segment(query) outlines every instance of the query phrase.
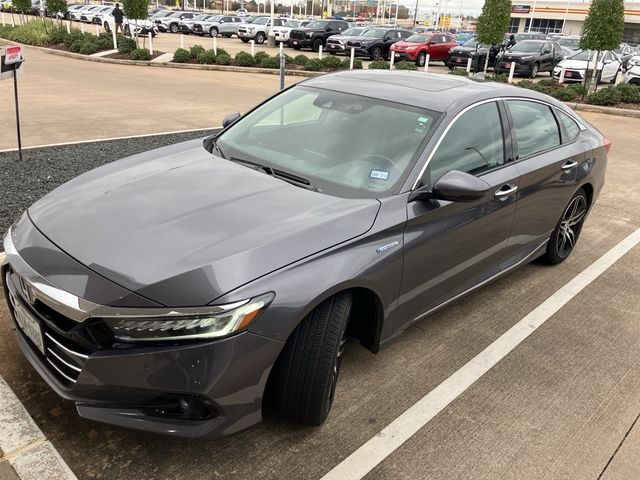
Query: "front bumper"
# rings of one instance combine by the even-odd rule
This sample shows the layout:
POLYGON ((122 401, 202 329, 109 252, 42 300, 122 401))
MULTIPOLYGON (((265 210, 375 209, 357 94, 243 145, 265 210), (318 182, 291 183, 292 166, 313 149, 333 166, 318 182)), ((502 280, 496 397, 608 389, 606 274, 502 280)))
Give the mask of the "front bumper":
POLYGON ((346 46, 345 48, 344 44, 338 43, 333 43, 327 42, 326 47, 326 51, 332 53, 346 53, 347 51, 346 46))
MULTIPOLYGON (((532 62, 515 62, 514 74, 529 74, 532 72, 533 64, 532 62)), ((502 61, 504 60, 500 60, 496 63, 495 70, 496 73, 509 72, 511 67, 511 60, 502 61)))
POLYGON ((256 31, 249 32, 247 31, 238 31, 237 35, 239 38, 250 39, 254 39, 257 33, 256 31))
MULTIPOLYGON (((271 368, 283 346, 283 342, 246 332, 220 339, 139 346, 110 340, 92 343, 89 339, 98 337, 87 333, 92 327, 91 320, 76 322, 55 311, 52 306, 39 304, 24 286, 24 278, 33 279, 36 273, 17 252, 9 252, 1 270, 5 296, 16 331, 17 343, 29 362, 55 392, 64 398, 75 402, 79 416, 115 425, 174 436, 219 438, 246 428, 261 420, 263 394, 271 368), (16 319, 16 304, 39 324, 42 341, 42 351, 19 325, 16 319), (180 399, 202 408, 205 413, 194 416, 180 409, 180 399)), ((49 281, 41 276, 43 285, 49 281)), ((65 255, 57 250, 56 255, 65 255)))
MULTIPOLYGON (((582 82, 584 78, 584 73, 580 71, 574 70, 565 70, 564 81, 565 83, 578 82, 582 82)), ((560 76, 561 70, 556 68, 553 72, 553 78, 559 80, 560 76)))
POLYGON ((393 52, 395 61, 400 61, 404 60, 411 61, 415 61, 417 57, 416 52, 408 52, 410 51, 399 52, 391 51, 393 52))
POLYGON ((298 38, 290 38, 288 44, 291 47, 307 48, 311 48, 313 43, 313 37, 311 38, 306 38, 302 39, 298 38))

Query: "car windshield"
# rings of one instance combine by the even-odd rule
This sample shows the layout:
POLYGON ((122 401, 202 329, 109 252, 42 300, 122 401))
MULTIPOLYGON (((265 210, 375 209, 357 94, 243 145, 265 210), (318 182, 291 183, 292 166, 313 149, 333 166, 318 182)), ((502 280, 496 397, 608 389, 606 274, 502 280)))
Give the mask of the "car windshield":
POLYGON ((223 17, 220 15, 215 15, 213 16, 209 16, 205 19, 209 22, 217 22, 223 17))
POLYGON ((470 48, 474 48, 477 46, 482 47, 483 45, 478 43, 475 38, 472 38, 464 43, 463 46, 466 47, 470 48))
POLYGON ((301 22, 297 20, 289 20, 283 25, 286 27, 290 27, 292 28, 299 27, 301 22))
POLYGON ((564 38, 560 37, 557 41, 561 46, 571 48, 578 48, 580 40, 579 38, 564 38))
POLYGON ((190 19, 187 20, 191 21, 197 21, 206 19, 209 15, 207 14, 200 14, 190 19))
POLYGON ((408 42, 413 43, 423 43, 428 42, 431 37, 431 35, 425 34, 415 34, 410 36, 404 41, 408 42))
POLYGON ((353 28, 349 28, 342 32, 342 35, 349 36, 360 36, 365 30, 365 28, 359 27, 351 27, 353 28))
POLYGON ((537 35, 531 34, 526 34, 520 33, 522 34, 516 34, 514 35, 516 42, 520 42, 524 40, 529 40, 533 39, 537 37, 537 35))
POLYGON ((270 18, 268 17, 260 17, 262 18, 257 18, 253 23, 253 24, 260 25, 266 25, 268 22, 270 18))
POLYGON ((280 94, 245 116, 218 137, 217 142, 220 152, 226 159, 253 162, 304 178, 325 193, 348 198, 376 198, 399 186, 418 154, 421 147, 430 135, 439 113, 407 105, 346 93, 303 86, 297 86, 280 94))
POLYGON ((511 49, 512 52, 529 52, 531 53, 540 51, 542 44, 538 43, 528 42, 519 42, 514 45, 511 49))
POLYGON ((361 35, 361 36, 365 37, 374 38, 383 38, 386 32, 385 30, 377 29, 370 29, 372 30, 368 30, 361 35))
POLYGON ((593 52, 590 50, 584 50, 568 58, 572 59, 570 60, 574 60, 587 61, 592 60, 593 52))
POLYGON ((317 21, 311 21, 307 26, 307 28, 314 29, 324 29, 327 25, 328 24, 327 22, 317 21))
POLYGON ((175 12, 168 16, 169 17, 178 17, 183 13, 178 11, 179 12, 175 12))

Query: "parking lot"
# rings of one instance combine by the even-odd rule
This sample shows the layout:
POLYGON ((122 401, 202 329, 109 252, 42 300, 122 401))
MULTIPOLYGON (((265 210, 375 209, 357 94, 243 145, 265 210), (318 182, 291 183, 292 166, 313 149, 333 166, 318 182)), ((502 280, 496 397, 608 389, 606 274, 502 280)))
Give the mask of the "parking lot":
MULTIPOLYGON (((0 373, 79 479, 209 479, 213 478, 320 479, 424 397, 466 365, 509 330, 556 293, 640 227, 640 165, 637 160, 637 136, 640 120, 587 112, 583 115, 613 141, 607 172, 607 182, 582 232, 577 249, 566 262, 553 268, 533 263, 455 302, 418 323, 375 356, 351 341, 347 346, 334 406, 325 425, 315 428, 298 426, 268 415, 263 424, 219 441, 189 441, 145 434, 79 419, 72 403, 60 399, 35 372, 16 346, 6 304, 0 299, 0 373)), ((639 477, 640 413, 640 246, 635 246, 581 290, 571 292, 566 303, 529 336, 394 451, 385 457, 373 449, 367 454, 374 467, 364 479, 534 478, 539 479, 627 479, 639 477)), ((22 82, 24 137, 27 146, 217 126, 227 111, 242 111, 278 90, 277 76, 210 72, 185 72, 83 62, 46 55, 30 49, 22 82)), ((11 118, 13 105, 8 87, 0 90, 0 118, 11 118)), ((0 149, 14 146, 13 130, 2 128, 0 149)), ((115 149, 113 156, 127 156, 126 149, 115 149)), ((335 478, 363 478, 346 474, 335 478)))

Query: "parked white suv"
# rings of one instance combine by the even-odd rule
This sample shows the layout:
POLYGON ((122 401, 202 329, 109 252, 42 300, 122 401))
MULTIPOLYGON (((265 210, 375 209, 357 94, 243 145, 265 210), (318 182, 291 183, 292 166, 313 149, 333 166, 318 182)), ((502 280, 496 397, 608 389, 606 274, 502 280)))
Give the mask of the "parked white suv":
POLYGON ((276 42, 288 42, 290 33, 293 28, 299 28, 307 26, 311 22, 308 20, 301 20, 289 19, 283 26, 279 27, 275 27, 272 29, 276 42))
POLYGON ((270 17, 261 17, 250 23, 243 23, 239 25, 237 35, 242 41, 246 43, 253 39, 257 45, 265 42, 269 35, 272 26, 277 27, 282 27, 286 23, 287 19, 283 18, 273 18, 273 26, 270 17))

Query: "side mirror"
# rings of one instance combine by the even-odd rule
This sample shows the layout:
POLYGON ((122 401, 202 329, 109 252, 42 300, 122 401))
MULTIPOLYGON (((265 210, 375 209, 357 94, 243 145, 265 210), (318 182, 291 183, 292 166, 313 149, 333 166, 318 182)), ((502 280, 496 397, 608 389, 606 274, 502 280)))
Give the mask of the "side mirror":
POLYGON ((225 128, 237 121, 241 116, 242 115, 238 112, 233 112, 224 117, 224 118, 222 122, 222 127, 225 128))
POLYGON ((443 175, 435 184, 432 189, 431 196, 433 198, 455 202, 470 202, 480 199, 490 191, 491 186, 481 179, 470 174, 454 170, 452 170, 443 175))

